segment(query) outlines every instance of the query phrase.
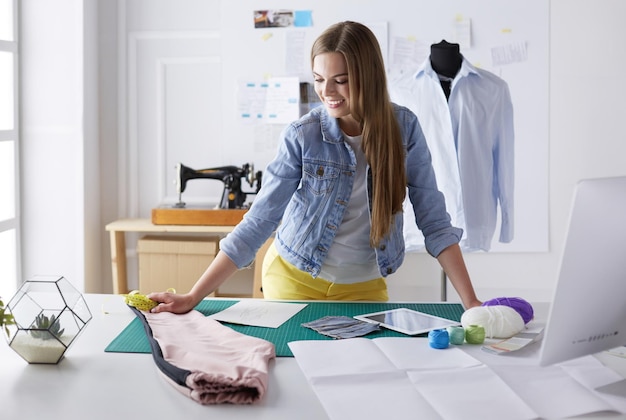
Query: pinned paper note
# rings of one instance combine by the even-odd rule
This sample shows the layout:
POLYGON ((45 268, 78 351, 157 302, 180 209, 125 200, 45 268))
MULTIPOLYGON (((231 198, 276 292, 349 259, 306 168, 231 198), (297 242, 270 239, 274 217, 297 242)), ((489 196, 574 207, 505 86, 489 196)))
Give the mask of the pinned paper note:
POLYGON ((526 43, 527 42, 522 41, 491 48, 492 61, 494 66, 500 66, 515 63, 527 61, 528 57, 526 43))
POLYGON ((309 27, 313 26, 312 11, 308 10, 296 10, 294 14, 294 27, 309 27))
POLYGON ((462 50, 468 49, 472 47, 471 36, 471 19, 464 17, 458 14, 454 22, 455 38, 456 42, 459 44, 462 50))

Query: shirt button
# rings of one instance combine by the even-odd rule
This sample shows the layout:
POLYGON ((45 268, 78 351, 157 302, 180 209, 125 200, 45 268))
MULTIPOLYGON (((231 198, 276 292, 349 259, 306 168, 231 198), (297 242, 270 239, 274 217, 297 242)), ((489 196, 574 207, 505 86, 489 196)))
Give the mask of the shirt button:
POLYGON ((387 275, 393 274, 392 273, 393 271, 391 267, 389 267, 386 269, 387 275))
POLYGON ((317 172, 316 172, 318 176, 323 176, 324 174, 324 169, 321 165, 319 168, 318 166, 317 172))
POLYGON ((385 251, 386 247, 385 243, 384 245, 383 243, 380 247, 381 252, 382 251, 385 251))

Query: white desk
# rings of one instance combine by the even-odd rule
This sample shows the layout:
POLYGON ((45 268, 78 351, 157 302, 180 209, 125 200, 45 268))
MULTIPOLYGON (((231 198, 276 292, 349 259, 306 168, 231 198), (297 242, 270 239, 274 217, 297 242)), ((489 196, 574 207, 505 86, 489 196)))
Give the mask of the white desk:
MULTIPOLYGON (((322 419, 327 418, 324 410, 293 358, 278 358, 271 363, 269 387, 264 398, 259 404, 250 406, 234 405, 203 406, 180 394, 159 375, 151 355, 145 354, 105 353, 104 349, 135 316, 125 305, 120 295, 89 295, 85 296, 94 317, 58 365, 29 365, 4 342, 0 342, 0 419, 91 419, 193 419, 204 418, 237 420, 242 419, 322 419)), ((604 354, 597 356, 622 374, 626 376, 626 360, 604 354)), ((615 419, 626 417, 604 413, 592 418, 615 419)))

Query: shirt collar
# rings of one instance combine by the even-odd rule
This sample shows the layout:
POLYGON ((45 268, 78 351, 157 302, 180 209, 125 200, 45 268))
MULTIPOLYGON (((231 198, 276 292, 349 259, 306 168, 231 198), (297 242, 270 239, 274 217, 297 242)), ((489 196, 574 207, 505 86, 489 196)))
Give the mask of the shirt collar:
POLYGON ((343 135, 337 119, 329 115, 325 107, 322 104, 320 111, 320 122, 323 139, 325 141, 336 143, 343 142, 343 135))
MULTIPOLYGON (((429 77, 434 80, 439 81, 439 77, 432 67, 430 60, 428 57, 422 64, 415 74, 413 78, 425 77, 429 77)), ((464 56, 463 58, 461 67, 454 79, 455 80, 472 75, 482 76, 476 67, 471 64, 464 56)))

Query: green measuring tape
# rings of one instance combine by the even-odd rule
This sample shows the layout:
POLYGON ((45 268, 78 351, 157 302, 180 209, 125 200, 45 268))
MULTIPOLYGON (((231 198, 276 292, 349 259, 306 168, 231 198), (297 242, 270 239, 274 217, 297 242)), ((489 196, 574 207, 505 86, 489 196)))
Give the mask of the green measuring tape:
MULTIPOLYGON (((150 299, 145 295, 141 294, 138 290, 134 290, 124 296, 124 300, 126 304, 139 310, 144 311, 149 311, 158 305, 158 302, 150 299)), ((175 293, 175 289, 171 288, 166 291, 173 293, 175 293)))

